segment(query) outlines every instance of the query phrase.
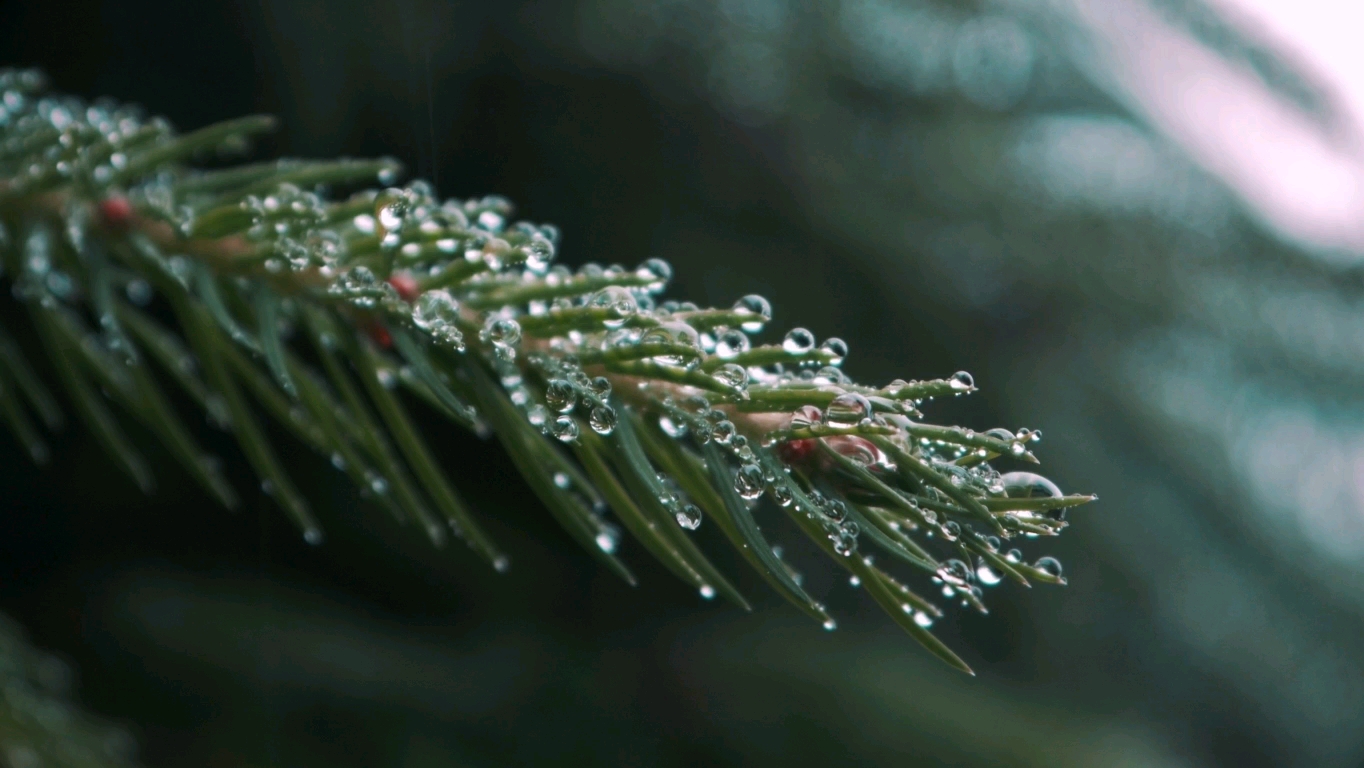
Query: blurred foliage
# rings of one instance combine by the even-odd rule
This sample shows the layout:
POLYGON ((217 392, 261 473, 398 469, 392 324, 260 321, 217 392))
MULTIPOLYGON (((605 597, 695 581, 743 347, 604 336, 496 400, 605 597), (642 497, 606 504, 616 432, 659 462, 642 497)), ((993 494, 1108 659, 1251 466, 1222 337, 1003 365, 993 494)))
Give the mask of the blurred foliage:
MULTIPOLYGON (((181 6, 88 3, 75 10, 12 4, 1 12, 14 60, 44 66, 62 89, 160 104, 185 126, 255 110, 282 114, 284 151, 396 153, 452 194, 503 193, 567 232, 565 259, 652 252, 680 265, 678 293, 711 302, 754 290, 801 309, 809 328, 860 342, 848 369, 861 378, 888 378, 903 369, 972 370, 987 387, 964 420, 1042 427, 1062 489, 1082 477, 1106 502, 1061 551, 1073 583, 1062 596, 1003 592, 993 615, 945 626, 982 676, 972 683, 934 677, 887 627, 855 615, 834 637, 795 628, 783 608, 742 616, 701 613, 681 589, 661 605, 596 579, 531 513, 528 496, 470 488, 474 506, 496 502, 529 537, 505 586, 413 552, 374 553, 359 521, 319 553, 208 514, 186 522, 179 509, 194 492, 170 487, 152 507, 125 494, 92 463, 69 458, 47 474, 8 476, 12 498, 43 513, 9 520, 3 605, 82 668, 91 707, 142 723, 148 763, 203 764, 211 753, 269 755, 354 722, 353 764, 406 748, 463 764, 610 762, 628 764, 861 761, 984 764, 1064 761, 1092 765, 1356 765, 1364 755, 1360 571, 1358 304, 1362 288, 1354 255, 1316 253, 1269 236, 1254 214, 1132 111, 1092 67, 1081 22, 1062 4, 825 3, 816 12, 787 3, 582 3, 489 7, 412 1, 334 12, 321 2, 181 6), (332 584, 339 637, 387 621, 403 639, 421 630, 456 660, 472 645, 540 648, 544 656, 468 693, 474 700, 523 691, 495 715, 469 714, 444 700, 400 702, 382 719, 368 700, 335 694, 322 674, 291 689, 317 693, 305 703, 243 674, 214 687, 212 666, 186 662, 221 646, 213 633, 172 641, 126 602, 141 590, 125 570, 132 561, 191 603, 217 594, 204 580, 259 579, 259 588, 221 588, 266 617, 251 624, 281 633, 267 596, 287 591, 309 606, 332 584), (1040 722, 1069 729, 1039 747, 1040 722)), ((439 448, 490 478, 510 468, 454 440, 439 448)), ((809 589, 854 614, 846 588, 811 574, 809 589)), ((1294 90, 1266 68, 1272 87, 1294 90)))

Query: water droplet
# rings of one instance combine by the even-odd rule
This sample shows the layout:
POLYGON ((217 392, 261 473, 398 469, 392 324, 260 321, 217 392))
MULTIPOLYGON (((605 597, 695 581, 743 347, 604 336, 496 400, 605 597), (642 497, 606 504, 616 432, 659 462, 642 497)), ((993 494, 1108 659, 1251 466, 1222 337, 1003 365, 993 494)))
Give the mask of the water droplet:
POLYGON ((826 425, 837 427, 851 427, 856 425, 863 419, 871 415, 871 406, 866 397, 856 393, 848 392, 838 396, 827 405, 824 416, 826 425))
POLYGON ((600 399, 604 400, 608 398, 612 391, 612 386, 609 380, 604 377, 599 376, 591 380, 590 387, 593 393, 600 399))
POLYGON ((748 336, 742 330, 731 328, 721 330, 716 337, 714 352, 720 359, 732 359, 742 353, 747 351, 752 347, 748 336))
POLYGON ((928 614, 922 611, 915 611, 913 618, 914 622, 920 627, 926 629, 931 627, 935 620, 928 614))
POLYGON ((954 582, 963 584, 970 580, 972 576, 971 570, 967 564, 959 559, 953 558, 945 561, 937 573, 945 581, 950 583, 954 582))
POLYGON ((825 621, 822 626, 827 631, 834 631, 837 627, 836 622, 831 618, 825 621))
POLYGON ((673 438, 679 438, 685 435, 687 430, 685 422, 679 420, 675 420, 670 416, 666 414, 659 417, 658 424, 665 434, 673 438))
POLYGON ((569 416, 565 415, 561 415, 552 423, 550 429, 554 436, 562 442, 567 443, 574 442, 579 436, 579 428, 576 422, 569 416))
POLYGON ((618 537, 608 530, 604 530, 595 536, 595 542, 600 549, 608 554, 614 553, 618 545, 618 537))
POLYGON ((690 504, 685 504, 676 508, 675 513, 675 518, 679 526, 688 530, 696 530, 701 525, 702 519, 702 513, 700 509, 694 505, 690 504))
POLYGON ((548 410, 543 406, 538 404, 531 407, 527 412, 527 416, 529 423, 536 427, 543 427, 548 420, 549 414, 548 410))
POLYGON ((610 435, 615 428, 617 423, 617 413, 611 406, 601 405, 592 409, 589 418, 589 424, 593 431, 601 435, 610 435))
POLYGON ((783 483, 773 483, 768 486, 768 492, 773 501, 782 507, 789 507, 793 501, 793 495, 790 489, 783 483))
POLYGON ((148 282, 139 278, 130 280, 125 287, 125 291, 130 301, 137 306, 146 306, 151 300, 153 296, 152 288, 148 282))
POLYGON ((959 371, 952 375, 949 381, 951 389, 957 392, 966 392, 974 389, 974 383, 972 375, 968 372, 964 371, 959 371))
POLYGON ((309 528, 304 531, 303 536, 306 543, 312 546, 318 546, 322 544, 324 540, 324 534, 319 528, 309 528))
POLYGON ((1006 473, 999 478, 1007 497, 1012 498, 1055 498, 1063 495, 1058 486, 1047 478, 1035 473, 1018 471, 1006 473))
MULTIPOLYGON (((710 431, 709 438, 714 440, 717 444, 724 445, 729 445, 736 433, 735 427, 733 423, 727 420, 721 420, 713 425, 710 431)), ((697 437, 701 437, 699 431, 697 437)))
POLYGON ((561 489, 566 489, 570 487, 570 478, 565 472, 556 472, 553 477, 553 481, 556 486, 561 489))
POLYGON ((651 281, 650 290, 661 290, 664 286, 673 276, 672 266, 666 261, 660 258, 650 258, 641 264, 635 273, 639 278, 651 281))
POLYGON ((635 295, 621 286, 609 286, 595 293, 589 301, 589 306, 607 311, 608 319, 603 321, 602 325, 609 329, 621 328, 629 317, 637 313, 639 308, 635 295))
POLYGON ((823 423, 824 415, 820 409, 812 405, 804 405, 797 409, 792 413, 790 425, 792 429, 801 429, 806 428, 823 423))
POLYGON ((759 332, 772 316, 772 307, 766 298, 756 294, 750 294, 740 299, 734 304, 733 309, 736 313, 750 315, 752 319, 745 319, 741 324, 742 330, 751 333, 759 332))
POLYGON ((732 363, 725 363, 712 372, 713 378, 729 386, 739 390, 745 390, 748 384, 748 373, 742 366, 732 363))
POLYGON ((830 356, 829 364, 835 366, 840 365, 846 357, 848 353, 848 346, 843 340, 837 337, 831 337, 820 345, 820 350, 830 356))
POLYGON ((1058 578, 1062 577, 1062 565, 1056 558, 1049 556, 1044 556, 1036 561, 1033 566, 1036 569, 1048 574, 1053 577, 1058 578))
POLYGON ((987 430, 984 434, 987 437, 1011 444, 1016 439, 1014 434, 1010 430, 1000 427, 987 430))
POLYGON ((749 500, 757 499, 763 492, 765 485, 765 479, 761 468, 755 464, 744 464, 736 474, 734 481, 734 488, 742 498, 749 500))
POLYGON ((815 337, 810 331, 804 328, 795 328, 787 333, 782 344, 783 350, 792 355, 804 354, 814 348, 815 342, 815 337))
POLYGON ((501 360, 509 362, 515 358, 515 346, 521 341, 521 329, 518 323, 512 319, 493 315, 488 317, 479 338, 486 344, 491 344, 494 349, 494 354, 501 360))
POLYGON ((577 394, 575 388, 569 381, 562 379, 554 379, 548 384, 545 394, 546 404, 551 410, 561 413, 568 413, 575 407, 577 394))
POLYGON ((710 600, 714 598, 716 594, 715 590, 712 586, 703 584, 699 589, 699 594, 703 599, 710 600))
POLYGON ((942 532, 945 538, 949 541, 955 541, 961 536, 961 527, 958 522, 949 520, 942 525, 942 532))
POLYGON ((979 583, 985 586, 994 586, 1000 583, 1002 579, 1001 575, 995 571, 982 559, 978 563, 976 571, 976 578, 979 583))

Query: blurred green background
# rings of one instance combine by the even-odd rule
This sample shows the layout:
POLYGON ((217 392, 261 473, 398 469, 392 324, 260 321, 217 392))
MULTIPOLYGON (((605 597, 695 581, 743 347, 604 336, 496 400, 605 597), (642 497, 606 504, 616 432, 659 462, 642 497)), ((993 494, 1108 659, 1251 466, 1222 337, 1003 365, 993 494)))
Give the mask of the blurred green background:
MULTIPOLYGON (((799 324, 852 343, 846 371, 865 382, 973 372, 982 390, 969 400, 933 405, 929 419, 975 427, 1042 428, 1044 470, 1067 491, 1099 493, 1054 548, 1071 582, 1067 588, 995 588, 989 617, 955 612, 936 626, 979 675, 969 680, 933 660, 785 530, 776 539, 841 621, 833 634, 803 620, 740 566, 730 568, 759 606, 752 614, 702 601, 636 550, 625 555, 644 583, 633 591, 598 568, 554 527, 496 446, 461 434, 432 434, 450 471, 514 558, 511 573, 497 576, 461 551, 433 552, 414 534, 367 513, 340 473, 300 451, 291 466, 325 517, 327 545, 308 548, 261 493, 236 514, 223 513, 172 467, 154 498, 142 498, 78 430, 60 437, 54 465, 36 472, 12 441, 0 438, 5 513, 0 518, 0 608, 73 666, 83 706, 130 729, 148 766, 742 765, 1340 766, 1364 763, 1364 345, 1359 252, 1297 236, 1204 162, 1103 61, 1115 38, 1093 19, 1104 3, 887 0, 581 0, 564 3, 87 0, 0 5, 0 63, 43 67, 59 91, 138 102, 184 129, 255 110, 280 114, 284 126, 259 152, 312 156, 394 154, 445 195, 506 194, 524 217, 561 226, 566 263, 672 261, 675 297, 725 305, 751 291, 772 299, 781 328, 799 324)), ((1341 123, 1329 90, 1198 2, 1125 2, 1242 73, 1325 132, 1341 123)), ((240 488, 253 487, 246 467, 232 459, 240 488)))

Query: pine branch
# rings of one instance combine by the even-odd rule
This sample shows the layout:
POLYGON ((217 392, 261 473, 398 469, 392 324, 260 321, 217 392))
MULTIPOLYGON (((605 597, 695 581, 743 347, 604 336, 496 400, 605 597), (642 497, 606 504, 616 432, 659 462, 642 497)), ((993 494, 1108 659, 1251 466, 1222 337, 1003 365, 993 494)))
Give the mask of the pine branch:
MULTIPOLYGON (((1030 563, 1005 541, 1059 535, 1066 511, 1095 497, 1063 494, 1039 474, 993 469, 995 459, 1032 461, 1039 431, 974 430, 925 424, 920 409, 934 399, 974 392, 971 375, 875 386, 856 385, 840 370, 848 345, 794 328, 777 344, 753 345, 772 317, 768 301, 748 295, 726 310, 658 300, 673 270, 655 258, 635 268, 552 266, 560 234, 553 226, 509 221, 512 206, 500 197, 444 202, 421 180, 327 201, 322 190, 374 181, 390 186, 400 171, 396 161, 278 161, 205 172, 186 163, 274 127, 270 118, 248 117, 181 135, 128 107, 42 95, 42 77, 31 71, 3 71, 0 82, 0 259, 71 404, 122 470, 148 491, 153 471, 122 430, 124 417, 143 423, 214 498, 230 508, 237 498, 171 406, 159 382, 168 380, 237 440, 261 482, 312 544, 322 542, 322 526, 290 479, 256 414, 264 412, 351 478, 387 514, 418 525, 439 547, 451 534, 500 571, 510 563, 448 480, 407 410, 412 397, 481 437, 496 436, 551 514, 593 556, 632 585, 635 578, 620 558, 619 525, 673 573, 708 598, 718 594, 747 609, 747 601, 687 533, 709 518, 771 588, 830 630, 835 624, 763 532, 786 518, 855 579, 915 639, 956 668, 970 669, 928 630, 944 609, 909 588, 887 568, 925 571, 943 598, 985 612, 983 589, 1003 580, 1064 584, 1059 562, 1047 556, 1030 563)), ((0 328, 0 416, 38 464, 49 456, 39 426, 60 427, 58 406, 8 334, 0 328)))

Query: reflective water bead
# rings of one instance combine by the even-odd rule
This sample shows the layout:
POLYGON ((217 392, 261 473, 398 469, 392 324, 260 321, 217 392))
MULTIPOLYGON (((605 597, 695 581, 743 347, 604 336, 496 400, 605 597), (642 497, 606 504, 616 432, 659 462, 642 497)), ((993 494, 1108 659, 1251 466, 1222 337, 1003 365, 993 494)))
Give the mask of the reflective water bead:
POLYGON ((815 344, 815 336, 806 328, 796 328, 789 331, 784 338, 782 345, 783 350, 791 355, 803 354, 811 350, 815 344))
POLYGON ((519 325, 514 319, 491 316, 485 321, 484 330, 479 334, 482 341, 496 345, 517 345, 521 339, 521 330, 519 325))
POLYGON ((596 377, 590 381, 589 386, 593 393, 600 399, 605 399, 609 397, 612 391, 612 387, 610 381, 604 377, 596 377))
POLYGON ((926 629, 931 627, 935 620, 928 613, 921 611, 914 611, 913 621, 920 627, 926 629))
POLYGON ((1017 563, 1022 562, 1023 555, 1020 549, 1010 549, 1005 555, 1005 559, 1011 563, 1017 563))
POLYGON ((549 413, 545 406, 537 404, 531 407, 527 412, 527 418, 530 423, 537 428, 542 427, 549 421, 549 413))
POLYGON ((574 386, 568 381, 564 379, 554 379, 549 382, 545 394, 546 405, 552 410, 561 413, 567 413, 571 411, 576 403, 577 394, 574 386))
POLYGON ((987 430, 984 434, 987 437, 1011 444, 1016 438, 1010 430, 1000 427, 987 430))
POLYGON ((1058 486, 1047 478, 1037 474, 1029 472, 1018 471, 1006 473, 999 478, 1007 497, 1013 498, 1056 498, 1063 495, 1058 486))
POLYGON ((774 483, 768 485, 768 492, 773 501, 782 507, 789 507, 793 501, 793 495, 790 489, 783 483, 774 483))
POLYGON ((767 299, 758 294, 750 294, 739 299, 733 306, 733 311, 740 314, 751 315, 751 319, 746 318, 741 324, 742 330, 751 333, 759 332, 772 316, 772 308, 767 299))
POLYGON ((835 366, 840 365, 846 357, 848 353, 848 346, 843 340, 837 337, 832 337, 824 341, 820 346, 820 350, 830 356, 829 364, 835 366))
POLYGON ((1056 558, 1049 556, 1044 556, 1036 561, 1033 566, 1036 569, 1058 579, 1062 576, 1062 565, 1056 558))
POLYGON ((579 436, 579 428, 576 422, 570 416, 562 415, 554 420, 550 427, 552 434, 562 442, 567 443, 574 442, 579 436))
POLYGON ((966 392, 974 389, 974 381, 972 376, 969 372, 963 371, 958 371, 951 376, 949 380, 951 389, 957 392, 966 392))
POLYGON ((553 481, 556 487, 562 489, 566 489, 570 487, 570 478, 565 472, 556 472, 553 476, 553 481))
POLYGON ((863 419, 871 415, 872 411, 870 403, 864 396, 851 392, 846 392, 838 396, 827 405, 824 416, 825 424, 835 427, 852 427, 856 425, 863 419))
POLYGON ((750 349, 751 345, 748 335, 739 329, 731 328, 726 328, 717 333, 714 352, 720 359, 731 359, 750 349))
POLYGON ((761 468, 755 464, 744 464, 736 473, 734 481, 734 487, 741 497, 747 500, 757 499, 763 493, 765 482, 761 468))
POLYGON ((661 290, 664 286, 673 276, 672 266, 666 261, 660 258, 650 258, 641 264, 636 270, 636 275, 641 279, 650 281, 648 288, 655 291, 661 290))
POLYGON ((939 576, 950 583, 954 581, 963 584, 969 581, 973 575, 968 565, 960 559, 953 558, 945 561, 938 572, 939 576))
POLYGON ((721 420, 713 425, 709 434, 710 439, 721 445, 729 445, 737 432, 733 423, 727 420, 721 420))
POLYGON ((990 567, 983 558, 979 560, 975 573, 977 581, 984 586, 994 586, 1000 583, 1002 579, 1001 575, 990 567))
POLYGON ((712 372, 712 377, 725 384, 735 389, 742 390, 748 386, 748 373, 743 367, 733 363, 725 363, 712 372))
POLYGON ((696 530, 701 525, 702 519, 702 513, 700 509, 694 505, 690 504, 686 504, 676 508, 674 516, 679 526, 688 530, 696 530))
POLYGON ((595 308, 606 310, 609 317, 601 323, 608 329, 613 329, 621 327, 629 317, 638 312, 638 305, 635 296, 625 288, 618 286, 608 286, 594 294, 589 300, 588 305, 595 308))
POLYGON ((616 411, 610 405, 600 405, 592 409, 589 418, 589 425, 594 432, 601 435, 609 435, 614 431, 618 419, 616 411))
POLYGON ((824 418, 824 414, 818 407, 811 405, 804 405, 797 409, 792 413, 790 425, 792 429, 799 429, 806 428, 823 423, 824 418))
POLYGON ((680 420, 675 420, 670 416, 666 414, 659 417, 658 424, 665 434, 673 438, 679 438, 685 435, 687 430, 686 423, 680 420))
POLYGON ((446 326, 456 323, 458 319, 458 305, 454 298, 444 289, 435 289, 423 293, 417 300, 413 308, 412 320, 420 328, 429 332, 441 330, 446 326))

